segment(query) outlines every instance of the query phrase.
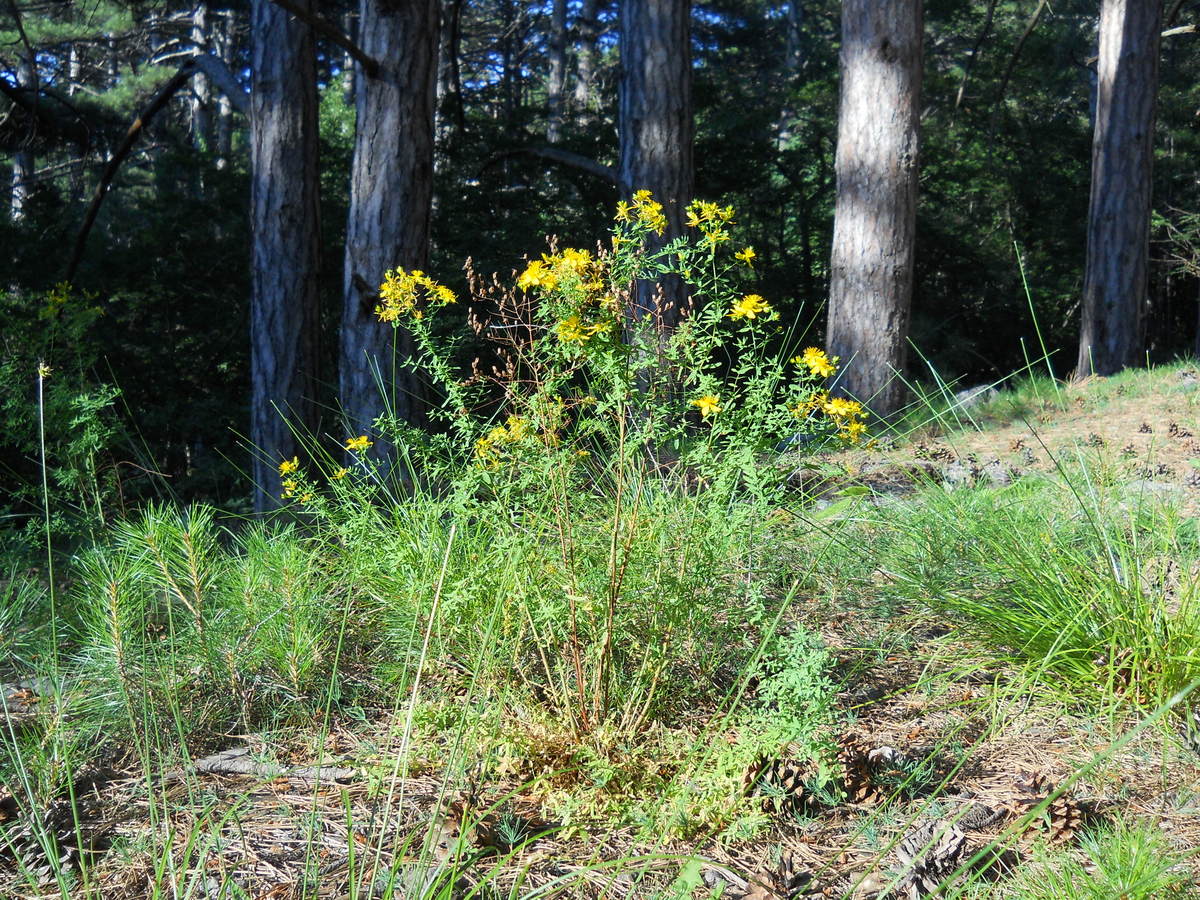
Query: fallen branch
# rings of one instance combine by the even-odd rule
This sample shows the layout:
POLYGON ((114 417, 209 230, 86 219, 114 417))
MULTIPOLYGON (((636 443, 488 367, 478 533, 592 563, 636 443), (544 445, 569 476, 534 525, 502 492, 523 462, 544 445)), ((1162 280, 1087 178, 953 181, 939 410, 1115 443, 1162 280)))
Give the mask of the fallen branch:
POLYGON ((204 758, 195 762, 192 767, 197 774, 235 775, 269 779, 284 777, 297 780, 347 782, 353 780, 357 774, 354 768, 329 766, 310 766, 286 767, 254 760, 248 748, 234 748, 204 758))

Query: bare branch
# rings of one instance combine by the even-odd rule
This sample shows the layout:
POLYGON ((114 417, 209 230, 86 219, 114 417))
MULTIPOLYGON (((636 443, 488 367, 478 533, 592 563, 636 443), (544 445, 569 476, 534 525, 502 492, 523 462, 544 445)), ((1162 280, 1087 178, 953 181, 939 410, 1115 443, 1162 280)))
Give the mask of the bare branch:
POLYGON ((544 159, 586 172, 621 187, 621 183, 616 169, 579 154, 558 148, 544 147, 533 147, 510 150, 493 155, 484 165, 481 170, 485 170, 505 159, 521 155, 528 155, 544 159))
POLYGON ((249 98, 228 67, 222 60, 215 56, 208 54, 199 54, 192 58, 192 63, 199 71, 208 76, 215 86, 226 96, 237 111, 245 115, 249 114, 249 98))
POLYGON ((153 118, 198 70, 194 60, 189 60, 158 92, 130 125, 121 144, 112 155, 101 176, 83 223, 77 236, 65 277, 68 282, 73 279, 82 258, 87 239, 111 184, 121 165, 131 152, 138 138, 153 118))

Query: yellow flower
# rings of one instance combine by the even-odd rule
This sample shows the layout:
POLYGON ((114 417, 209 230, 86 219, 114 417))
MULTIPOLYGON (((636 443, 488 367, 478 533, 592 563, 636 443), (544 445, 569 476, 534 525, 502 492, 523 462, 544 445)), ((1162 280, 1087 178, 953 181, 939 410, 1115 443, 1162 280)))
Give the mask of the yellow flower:
POLYGON ((50 366, 44 362, 38 364, 37 370, 37 374, 40 379, 44 380, 50 377, 52 370, 50 366))
POLYGON ((749 246, 735 253, 735 258, 751 267, 756 256, 756 254, 753 248, 749 246))
POLYGON ((561 264, 563 268, 571 271, 577 275, 582 276, 592 264, 593 260, 589 251, 566 248, 561 255, 561 264))
POLYGON ((286 475, 294 473, 298 470, 299 466, 298 458, 294 456, 292 459, 283 461, 278 465, 278 470, 281 475, 286 475))
POLYGON ((834 397, 824 402, 823 411, 829 416, 835 418, 856 418, 864 415, 863 407, 859 402, 841 397, 834 397))
POLYGON ((558 277, 552 269, 548 267, 544 260, 535 260, 530 262, 525 270, 519 277, 517 283, 520 290, 527 290, 531 287, 540 287, 551 291, 557 286, 558 277))
POLYGON ((795 364, 807 367, 813 375, 824 378, 835 374, 838 358, 830 359, 825 352, 815 347, 807 347, 801 355, 796 357, 792 360, 795 364))
POLYGON ((638 221, 645 225, 659 235, 663 234, 668 224, 664 213, 662 204, 652 199, 652 192, 647 189, 641 189, 633 193, 632 202, 637 214, 638 221))
POLYGON ((506 420, 507 435, 506 439, 510 442, 517 442, 522 440, 529 435, 529 423, 527 419, 517 416, 508 416, 506 420))
POLYGON ((860 421, 852 420, 846 423, 839 432, 839 437, 844 440, 850 443, 858 443, 867 430, 866 424, 860 421))
POLYGON ((375 313, 382 322, 394 323, 403 315, 411 315, 419 320, 423 315, 418 308, 418 301, 446 305, 456 301, 456 296, 451 289, 439 284, 421 270, 406 271, 402 268, 386 271, 384 282, 380 285, 379 296, 382 302, 375 307, 375 313))
POLYGON ((581 344, 586 342, 591 335, 581 324, 580 318, 576 313, 560 321, 555 327, 555 331, 560 341, 564 343, 577 342, 581 344))
POLYGON ((347 439, 345 443, 346 449, 355 452, 362 452, 373 446, 373 442, 369 440, 365 434, 360 436, 347 439))
POLYGON ((349 473, 349 469, 345 467, 340 467, 335 470, 331 476, 332 480, 336 481, 344 479, 349 473))
POLYGON ((690 405, 697 408, 703 418, 707 418, 722 411, 719 398, 715 395, 705 395, 690 401, 690 405))
POLYGON ((314 495, 310 492, 305 492, 299 497, 299 502, 303 504, 308 504, 314 499, 314 495))
POLYGON ((737 320, 742 318, 753 320, 759 315, 771 312, 771 306, 759 295, 751 293, 735 303, 728 314, 729 318, 737 320))
POLYGON ((631 212, 630 205, 625 201, 619 201, 617 205, 617 209, 615 217, 617 221, 626 222, 631 221, 631 212))
POLYGON ((299 486, 297 480, 292 478, 287 478, 282 481, 281 485, 283 489, 281 496, 284 499, 290 498, 295 492, 299 486))

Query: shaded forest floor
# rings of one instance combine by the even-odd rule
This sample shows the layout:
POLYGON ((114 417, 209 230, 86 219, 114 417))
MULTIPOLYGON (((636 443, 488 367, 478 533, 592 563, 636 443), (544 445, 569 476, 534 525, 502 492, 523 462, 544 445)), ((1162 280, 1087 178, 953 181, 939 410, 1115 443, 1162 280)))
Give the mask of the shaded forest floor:
MULTIPOLYGON (((818 635, 827 661, 820 678, 780 694, 774 681, 800 684, 803 660, 784 652, 745 672, 714 671, 683 708, 617 738, 581 737, 536 709, 537 694, 481 693, 471 665, 448 654, 432 661, 418 702, 398 693, 393 704, 328 706, 307 726, 293 720, 253 733, 209 734, 171 767, 151 769, 145 749, 105 739, 72 751, 71 774, 49 798, 13 766, 69 723, 72 706, 45 695, 44 683, 4 671, 8 780, 0 795, 0 895, 15 897, 752 897, 1200 897, 1200 758, 1189 693, 1200 670, 1190 652, 1200 653, 1200 535, 1194 519, 1200 494, 1200 373, 1183 365, 1072 385, 1033 381, 970 408, 931 413, 932 422, 884 445, 794 464, 797 495, 774 513, 769 552, 795 569, 797 581, 777 627, 781 635, 818 635), (741 703, 782 715, 788 697, 822 689, 827 715, 808 739, 730 762, 739 771, 711 774, 749 728, 732 711, 741 703), (454 712, 482 703, 507 705, 478 729, 455 724, 454 712)), ((375 661, 357 660, 341 670, 348 681, 375 661)))

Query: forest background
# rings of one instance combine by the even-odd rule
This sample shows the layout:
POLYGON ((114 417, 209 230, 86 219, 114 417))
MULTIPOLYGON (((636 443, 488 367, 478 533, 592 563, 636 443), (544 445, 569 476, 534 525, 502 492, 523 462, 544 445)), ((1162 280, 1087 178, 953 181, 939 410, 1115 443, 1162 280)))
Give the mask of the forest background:
MULTIPOLYGON (((0 225, 4 277, 0 455, 4 523, 13 534, 42 527, 37 394, 42 390, 59 530, 99 528, 108 517, 153 496, 208 501, 231 510, 251 509, 251 277, 251 135, 233 92, 251 89, 253 19, 249 4, 14 2, 0 13, 0 155, 15 174, 0 225), (236 86, 206 66, 170 91, 182 65, 200 57, 220 61, 236 86), (113 181, 86 240, 80 239, 94 195, 113 181), (146 126, 119 156, 138 115, 146 126)), ((1033 365, 1064 376, 1073 369, 1079 333, 1097 80, 1098 4, 1079 0, 925 3, 919 192, 909 378, 967 384, 998 380, 1033 365)), ((557 235, 564 245, 590 247, 606 233, 618 198, 620 11, 617 3, 445 0, 430 21, 439 30, 428 271, 465 296, 464 260, 509 281, 557 235)), ((755 250, 752 287, 781 313, 781 332, 822 344, 834 210, 841 4, 723 0, 692 5, 690 87, 694 127, 694 196, 737 208, 736 241, 755 250)), ((1167 2, 1160 55, 1145 353, 1152 362, 1191 353, 1196 345, 1200 274, 1200 47, 1195 30, 1200 3, 1167 2)), ((330 31, 314 30, 319 110, 319 254, 312 270, 317 300, 316 433, 340 442, 338 343, 355 119, 354 63, 330 31)), ((359 27, 358 4, 320 3, 319 19, 354 37, 359 27)))

